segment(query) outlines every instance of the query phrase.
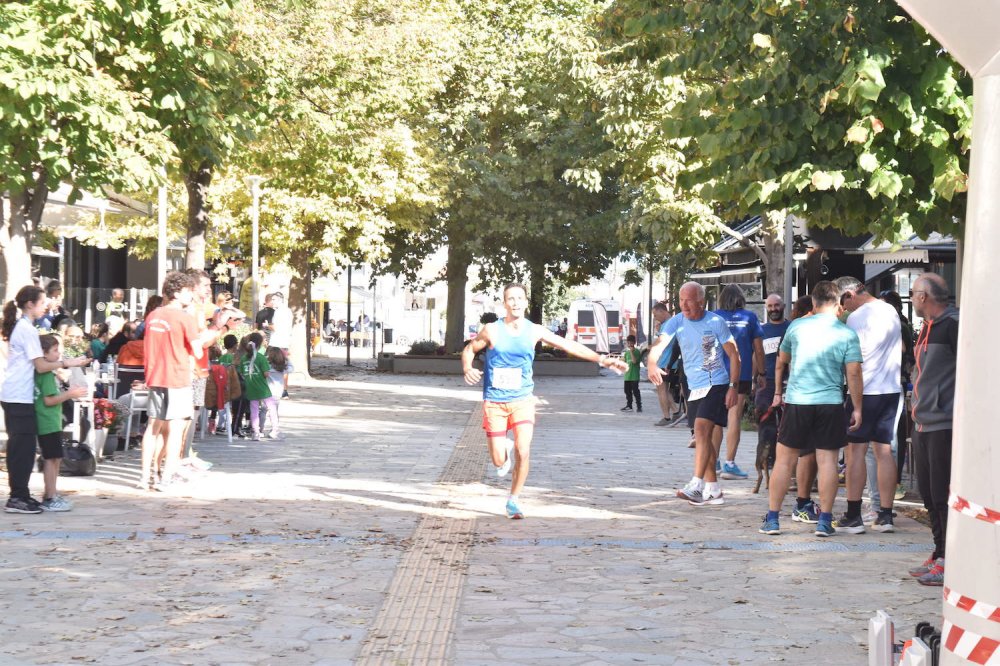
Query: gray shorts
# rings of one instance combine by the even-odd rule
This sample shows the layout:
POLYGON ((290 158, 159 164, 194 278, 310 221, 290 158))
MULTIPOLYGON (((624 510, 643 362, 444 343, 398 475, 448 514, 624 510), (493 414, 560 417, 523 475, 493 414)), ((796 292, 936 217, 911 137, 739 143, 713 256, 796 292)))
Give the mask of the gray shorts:
POLYGON ((193 396, 191 387, 175 388, 163 388, 149 387, 149 408, 148 413, 150 418, 167 421, 178 420, 187 420, 193 418, 193 396))

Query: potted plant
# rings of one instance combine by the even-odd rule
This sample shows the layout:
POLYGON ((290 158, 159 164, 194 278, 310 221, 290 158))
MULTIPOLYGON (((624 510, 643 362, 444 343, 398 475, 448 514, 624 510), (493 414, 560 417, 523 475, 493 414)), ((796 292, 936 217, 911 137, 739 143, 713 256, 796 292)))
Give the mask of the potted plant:
POLYGON ((95 451, 102 451, 104 456, 113 454, 117 446, 117 439, 108 437, 118 430, 126 414, 127 408, 117 402, 102 398, 96 398, 94 404, 95 451))

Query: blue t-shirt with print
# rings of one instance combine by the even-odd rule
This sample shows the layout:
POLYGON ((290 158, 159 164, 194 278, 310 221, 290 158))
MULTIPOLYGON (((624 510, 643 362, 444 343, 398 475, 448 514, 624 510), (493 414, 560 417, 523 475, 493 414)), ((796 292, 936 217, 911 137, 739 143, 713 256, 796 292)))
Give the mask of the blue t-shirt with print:
POLYGON ((789 321, 784 321, 780 323, 773 323, 769 322, 762 325, 763 340, 765 367, 765 375, 767 379, 773 380, 775 376, 775 369, 780 343, 788 328, 791 322, 789 321))
POLYGON ((844 367, 846 363, 862 362, 860 340, 855 332, 831 314, 816 314, 792 321, 778 349, 791 355, 790 374, 784 400, 789 404, 810 405, 843 404, 844 367))
POLYGON ((668 337, 668 344, 663 353, 669 357, 671 346, 675 340, 679 343, 689 389, 693 390, 728 383, 729 374, 723 359, 727 356, 722 346, 734 339, 725 320, 712 312, 705 312, 700 320, 687 320, 681 312, 664 323, 660 329, 660 336, 668 337))
MULTIPOLYGON (((750 381, 752 377, 753 344, 754 340, 763 337, 760 323, 757 316, 754 312, 744 309, 737 310, 718 310, 714 312, 725 320, 735 340, 740 357, 741 364, 739 381, 750 381)), ((727 371, 729 370, 729 364, 728 355, 724 359, 727 371)))

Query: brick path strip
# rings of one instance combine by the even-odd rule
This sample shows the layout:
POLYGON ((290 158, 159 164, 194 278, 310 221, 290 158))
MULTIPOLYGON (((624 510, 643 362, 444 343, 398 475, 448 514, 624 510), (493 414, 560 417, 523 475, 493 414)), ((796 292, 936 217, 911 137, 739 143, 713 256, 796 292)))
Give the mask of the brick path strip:
MULTIPOLYGON (((467 570, 467 562, 474 539, 475 519, 459 519, 425 515, 412 535, 410 547, 403 557, 389 586, 384 602, 364 642, 356 663, 365 666, 372 665, 410 663, 439 663, 448 660, 453 641, 459 605, 467 570)), ((485 471, 486 459, 481 427, 482 409, 481 403, 472 413, 462 435, 439 478, 439 484, 460 484, 480 481, 485 471)))

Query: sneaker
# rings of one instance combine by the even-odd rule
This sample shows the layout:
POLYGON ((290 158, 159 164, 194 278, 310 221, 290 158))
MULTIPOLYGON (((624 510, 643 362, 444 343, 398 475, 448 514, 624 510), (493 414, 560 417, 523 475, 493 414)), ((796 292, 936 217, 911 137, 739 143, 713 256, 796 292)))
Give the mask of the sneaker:
POLYGON ((512 467, 514 460, 514 441, 508 438, 505 443, 506 451, 506 458, 504 464, 497 468, 496 472, 498 478, 503 478, 508 474, 512 467))
POLYGON ((692 436, 688 444, 687 448, 692 449, 696 447, 696 438, 692 436))
POLYGON ((693 500, 689 500, 689 504, 693 506, 715 506, 725 504, 723 493, 720 489, 718 495, 709 495, 702 492, 700 501, 693 500))
POLYGON ((872 529, 877 532, 886 533, 894 532, 894 525, 892 513, 890 512, 883 514, 879 514, 872 525, 872 529))
POLYGON ((878 517, 878 513, 870 510, 869 511, 863 512, 861 516, 862 523, 865 524, 870 525, 875 523, 878 517))
POLYGON ((805 507, 793 509, 792 514, 791 513, 793 522, 799 522, 809 524, 818 524, 818 512, 817 514, 815 503, 811 501, 804 506, 805 507))
POLYGON ((928 572, 917 578, 917 582, 923 585, 930 586, 943 586, 944 578, 944 558, 937 558, 929 569, 928 572))
POLYGON ((721 472, 721 478, 729 480, 740 479, 745 479, 748 477, 747 473, 741 470, 735 462, 732 463, 726 462, 722 465, 721 472))
POLYGON ((260 441, 261 439, 260 432, 258 431, 254 431, 251 436, 251 441, 260 441))
POLYGON ((25 499, 10 497, 5 506, 5 513, 38 514, 43 512, 41 505, 38 501, 32 498, 25 499))
POLYGON ((672 423, 671 422, 668 418, 661 418, 661 419, 653 424, 656 426, 668 426, 672 423))
POLYGON ((759 533, 769 535, 779 535, 781 532, 778 518, 768 519, 766 514, 758 531, 759 533))
POLYGON ((73 505, 70 501, 59 495, 56 495, 50 498, 44 499, 40 504, 42 510, 48 512, 67 512, 72 510, 73 505))
POLYGON ((515 501, 511 499, 509 499, 506 504, 506 514, 508 518, 516 520, 523 519, 524 515, 515 501))
POLYGON ((642 407, 641 405, 637 405, 636 410, 637 413, 642 413, 642 407))
POLYGON ((820 537, 830 537, 835 535, 837 531, 829 522, 823 521, 818 521, 816 527, 814 534, 820 537))
POLYGON ((675 492, 678 498, 679 498, 693 502, 701 503, 703 499, 703 494, 701 490, 695 489, 689 485, 675 492))
POLYGON ((909 569, 908 574, 918 578, 928 573, 936 562, 936 560, 932 553, 920 566, 909 569))
POLYGON ((833 523, 837 529, 850 534, 861 534, 865 533, 865 526, 860 516, 853 518, 848 518, 846 514, 833 523))
POLYGON ((902 484, 898 484, 894 496, 894 500, 901 500, 905 498, 907 491, 906 487, 902 484))
POLYGON ((278 441, 282 441, 286 438, 282 433, 278 432, 271 431, 268 435, 269 439, 278 441))
POLYGON ((628 411, 633 411, 633 409, 631 405, 628 405, 624 407, 619 410, 623 412, 628 411))

